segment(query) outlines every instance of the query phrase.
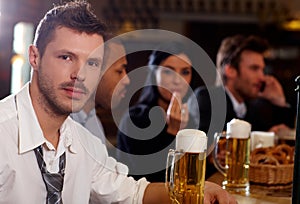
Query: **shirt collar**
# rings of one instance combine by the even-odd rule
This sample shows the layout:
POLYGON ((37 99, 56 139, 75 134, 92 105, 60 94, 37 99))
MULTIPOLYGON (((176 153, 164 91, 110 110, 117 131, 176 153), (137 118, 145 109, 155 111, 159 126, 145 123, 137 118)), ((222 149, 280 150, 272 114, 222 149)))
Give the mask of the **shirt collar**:
POLYGON ((244 102, 240 103, 239 103, 230 91, 226 88, 225 89, 229 97, 232 102, 234 111, 235 111, 238 117, 242 118, 246 115, 247 109, 247 108, 244 102))
POLYGON ((70 152, 75 153, 73 154, 77 153, 77 147, 75 142, 74 141, 74 131, 72 131, 73 127, 73 125, 71 125, 75 122, 71 119, 73 118, 68 117, 64 122, 61 127, 60 130, 61 135, 65 135, 63 136, 65 137, 63 143, 64 141, 64 146, 69 148, 70 152))
POLYGON ((29 93, 29 83, 27 83, 15 97, 16 97, 16 105, 18 117, 19 125, 19 153, 24 153, 37 147, 45 142, 45 139, 34 111, 29 93))
MULTIPOLYGON (((34 149, 39 146, 45 143, 46 141, 39 123, 34 110, 29 92, 29 83, 27 83, 16 96, 16 105, 18 117, 19 125, 19 153, 21 154, 34 149)), ((70 126, 68 126, 69 120, 66 120, 63 124, 60 130, 60 135, 65 134, 64 141, 64 145, 69 148, 71 152, 76 153, 75 149, 72 146, 72 135, 70 130, 70 126)))

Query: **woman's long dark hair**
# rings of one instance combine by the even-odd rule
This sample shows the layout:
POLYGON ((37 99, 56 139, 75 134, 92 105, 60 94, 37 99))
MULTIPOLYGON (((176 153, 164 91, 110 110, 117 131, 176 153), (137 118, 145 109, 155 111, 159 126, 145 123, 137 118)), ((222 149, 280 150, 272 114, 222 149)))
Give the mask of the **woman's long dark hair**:
MULTIPOLYGON (((169 57, 175 55, 183 54, 187 55, 190 60, 191 60, 187 53, 186 49, 182 43, 178 42, 174 42, 170 43, 163 44, 151 53, 148 63, 148 73, 144 88, 143 89, 140 95, 138 102, 140 104, 157 104, 158 99, 160 96, 157 86, 156 77, 155 78, 155 73, 160 64, 169 57)), ((191 88, 194 89, 195 87, 194 83, 195 73, 196 73, 192 67, 192 76, 190 84, 191 88)), ((190 94, 191 90, 189 89, 188 93, 183 97, 183 102, 186 102, 191 93, 190 94)))

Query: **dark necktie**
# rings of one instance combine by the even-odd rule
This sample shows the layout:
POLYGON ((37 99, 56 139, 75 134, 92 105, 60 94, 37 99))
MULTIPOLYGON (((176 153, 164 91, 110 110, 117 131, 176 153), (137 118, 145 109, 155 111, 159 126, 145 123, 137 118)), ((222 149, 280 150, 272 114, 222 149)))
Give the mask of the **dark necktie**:
POLYGON ((46 204, 62 204, 61 191, 62 193, 64 177, 65 163, 65 152, 64 154, 60 156, 59 167, 59 172, 57 173, 52 173, 48 172, 46 168, 46 164, 43 159, 43 151, 41 146, 38 147, 34 149, 35 153, 41 172, 47 191, 47 200, 46 204))

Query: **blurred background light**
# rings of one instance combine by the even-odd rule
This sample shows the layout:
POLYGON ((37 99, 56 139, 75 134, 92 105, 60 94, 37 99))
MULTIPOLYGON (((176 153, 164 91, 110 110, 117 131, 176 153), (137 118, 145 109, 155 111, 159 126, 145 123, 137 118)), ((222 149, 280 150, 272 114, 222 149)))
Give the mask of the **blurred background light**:
POLYGON ((22 69, 25 63, 25 61, 22 55, 14 55, 11 60, 12 68, 12 78, 11 89, 11 93, 15 93, 19 91, 20 87, 24 84, 24 80, 22 78, 22 69))
POLYGON ((11 93, 15 93, 18 92, 23 85, 30 80, 30 66, 26 59, 27 59, 27 50, 30 44, 32 43, 34 31, 34 27, 32 23, 20 22, 14 26, 13 51, 14 55, 11 59, 11 66, 12 70, 11 79, 11 93))

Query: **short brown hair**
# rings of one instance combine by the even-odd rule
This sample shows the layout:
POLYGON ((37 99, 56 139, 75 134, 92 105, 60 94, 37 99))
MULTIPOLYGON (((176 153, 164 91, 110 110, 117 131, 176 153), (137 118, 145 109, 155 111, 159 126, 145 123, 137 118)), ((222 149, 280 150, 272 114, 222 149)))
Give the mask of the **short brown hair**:
POLYGON ((239 70, 240 57, 243 51, 247 50, 263 54, 269 49, 269 45, 267 41, 264 39, 257 36, 250 35, 248 37, 240 35, 233 35, 235 36, 228 37, 223 40, 217 54, 217 68, 220 72, 221 76, 225 83, 226 77, 224 73, 224 69, 225 65, 230 65, 236 69, 239 70))
POLYGON ((91 5, 85 1, 81 0, 82 1, 69 2, 62 5, 55 6, 55 7, 47 12, 42 20, 40 21, 35 34, 34 44, 38 49, 42 58, 45 50, 48 43, 52 40, 54 31, 58 27, 66 27, 81 33, 83 32, 89 34, 98 34, 102 36, 105 41, 107 29, 105 24, 100 21, 91 9, 91 5))

